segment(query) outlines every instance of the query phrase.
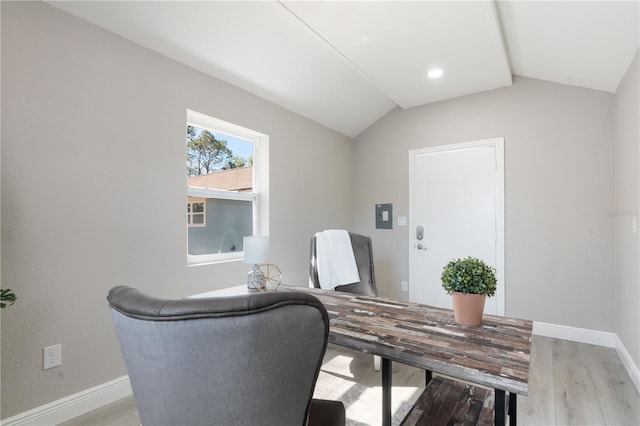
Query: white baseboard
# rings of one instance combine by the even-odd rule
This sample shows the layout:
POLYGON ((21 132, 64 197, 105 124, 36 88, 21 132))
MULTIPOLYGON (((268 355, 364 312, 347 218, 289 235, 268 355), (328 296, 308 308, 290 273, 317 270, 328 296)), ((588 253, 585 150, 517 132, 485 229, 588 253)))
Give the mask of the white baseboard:
MULTIPOLYGON (((55 425, 74 418, 132 394, 128 376, 119 378, 83 391, 4 420, 0 422, 0 426, 30 426, 55 425)), ((537 335, 608 347, 615 348, 636 389, 640 392, 640 371, 634 362, 619 338, 615 333, 604 332, 539 322, 534 322, 533 333, 537 335)))
POLYGON ((617 334, 613 333, 560 325, 553 324, 535 321, 533 327, 533 334, 577 342, 591 344, 613 348, 616 347, 617 334))
POLYGON ((125 376, 91 388, 36 408, 1 421, 1 426, 34 426, 55 425, 74 418, 132 394, 132 390, 130 384, 128 376, 125 376))
POLYGON ((639 393, 640 391, 640 370, 633 360, 623 344, 617 334, 613 333, 552 324, 540 322, 534 322, 533 329, 533 334, 566 340, 608 347, 615 349, 632 382, 639 393))
POLYGON ((616 335, 617 344, 615 348, 632 381, 634 385, 640 394, 640 370, 633 360, 623 344, 620 340, 618 336, 616 335))

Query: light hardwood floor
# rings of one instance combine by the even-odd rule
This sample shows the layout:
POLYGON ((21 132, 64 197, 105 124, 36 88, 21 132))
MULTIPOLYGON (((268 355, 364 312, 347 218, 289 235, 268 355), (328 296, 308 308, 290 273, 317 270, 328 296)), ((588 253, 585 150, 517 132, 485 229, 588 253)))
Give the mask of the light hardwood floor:
MULTIPOLYGON (((640 425, 640 397, 613 349, 549 338, 534 336, 530 371, 529 392, 528 397, 518 397, 518 425, 640 425)), ((372 369, 372 356, 350 351, 331 345, 326 355, 323 370, 331 374, 357 378, 358 383, 368 386, 379 386, 380 380, 379 374, 372 369)), ((105 425, 138 426, 140 422, 133 398, 128 397, 64 423, 68 426, 85 425, 105 425)), ((418 388, 424 385, 424 373, 418 369, 394 363, 392 400, 409 399, 419 391, 407 393, 407 389, 418 388)), ((377 426, 374 422, 364 423, 358 420, 357 425, 369 424, 377 426)))

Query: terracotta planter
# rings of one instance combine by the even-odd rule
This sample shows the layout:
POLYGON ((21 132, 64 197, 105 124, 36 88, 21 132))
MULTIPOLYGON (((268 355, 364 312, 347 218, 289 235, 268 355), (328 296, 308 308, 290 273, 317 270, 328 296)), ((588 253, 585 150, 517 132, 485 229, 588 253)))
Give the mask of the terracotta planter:
POLYGON ((474 294, 465 294, 453 291, 452 296, 454 315, 455 320, 458 324, 477 327, 481 325, 486 295, 474 294))

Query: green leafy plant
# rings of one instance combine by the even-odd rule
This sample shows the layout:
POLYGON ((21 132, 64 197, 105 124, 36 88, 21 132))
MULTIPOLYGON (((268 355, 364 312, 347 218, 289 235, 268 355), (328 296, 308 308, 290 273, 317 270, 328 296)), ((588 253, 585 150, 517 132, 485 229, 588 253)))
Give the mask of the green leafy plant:
POLYGON ((16 295, 9 289, 0 289, 0 308, 4 308, 8 306, 13 305, 17 299, 16 295))
POLYGON ((454 260, 450 262, 444 267, 441 275, 442 287, 446 290, 449 295, 455 292, 467 294, 482 294, 490 297, 495 294, 497 283, 495 275, 496 271, 493 267, 487 265, 481 260, 471 257, 454 260))

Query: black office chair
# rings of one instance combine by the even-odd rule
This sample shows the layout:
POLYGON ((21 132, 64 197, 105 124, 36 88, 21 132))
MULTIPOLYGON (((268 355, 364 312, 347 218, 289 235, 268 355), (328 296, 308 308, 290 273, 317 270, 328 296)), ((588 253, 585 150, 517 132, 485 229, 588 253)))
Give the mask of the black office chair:
POLYGON ((314 296, 297 292, 270 292, 223 298, 166 300, 148 296, 132 288, 122 286, 111 289, 108 300, 142 425, 285 425, 306 426, 345 425, 345 408, 341 402, 311 399, 327 344, 329 328, 326 309, 314 296))
MULTIPOLYGON (((349 232, 349 235, 360 279, 360 282, 337 286, 334 290, 369 296, 378 296, 375 280, 373 256, 372 243, 371 237, 357 234, 349 232)), ((316 238, 314 235, 311 239, 309 277, 313 287, 320 288, 317 266, 316 238)))

